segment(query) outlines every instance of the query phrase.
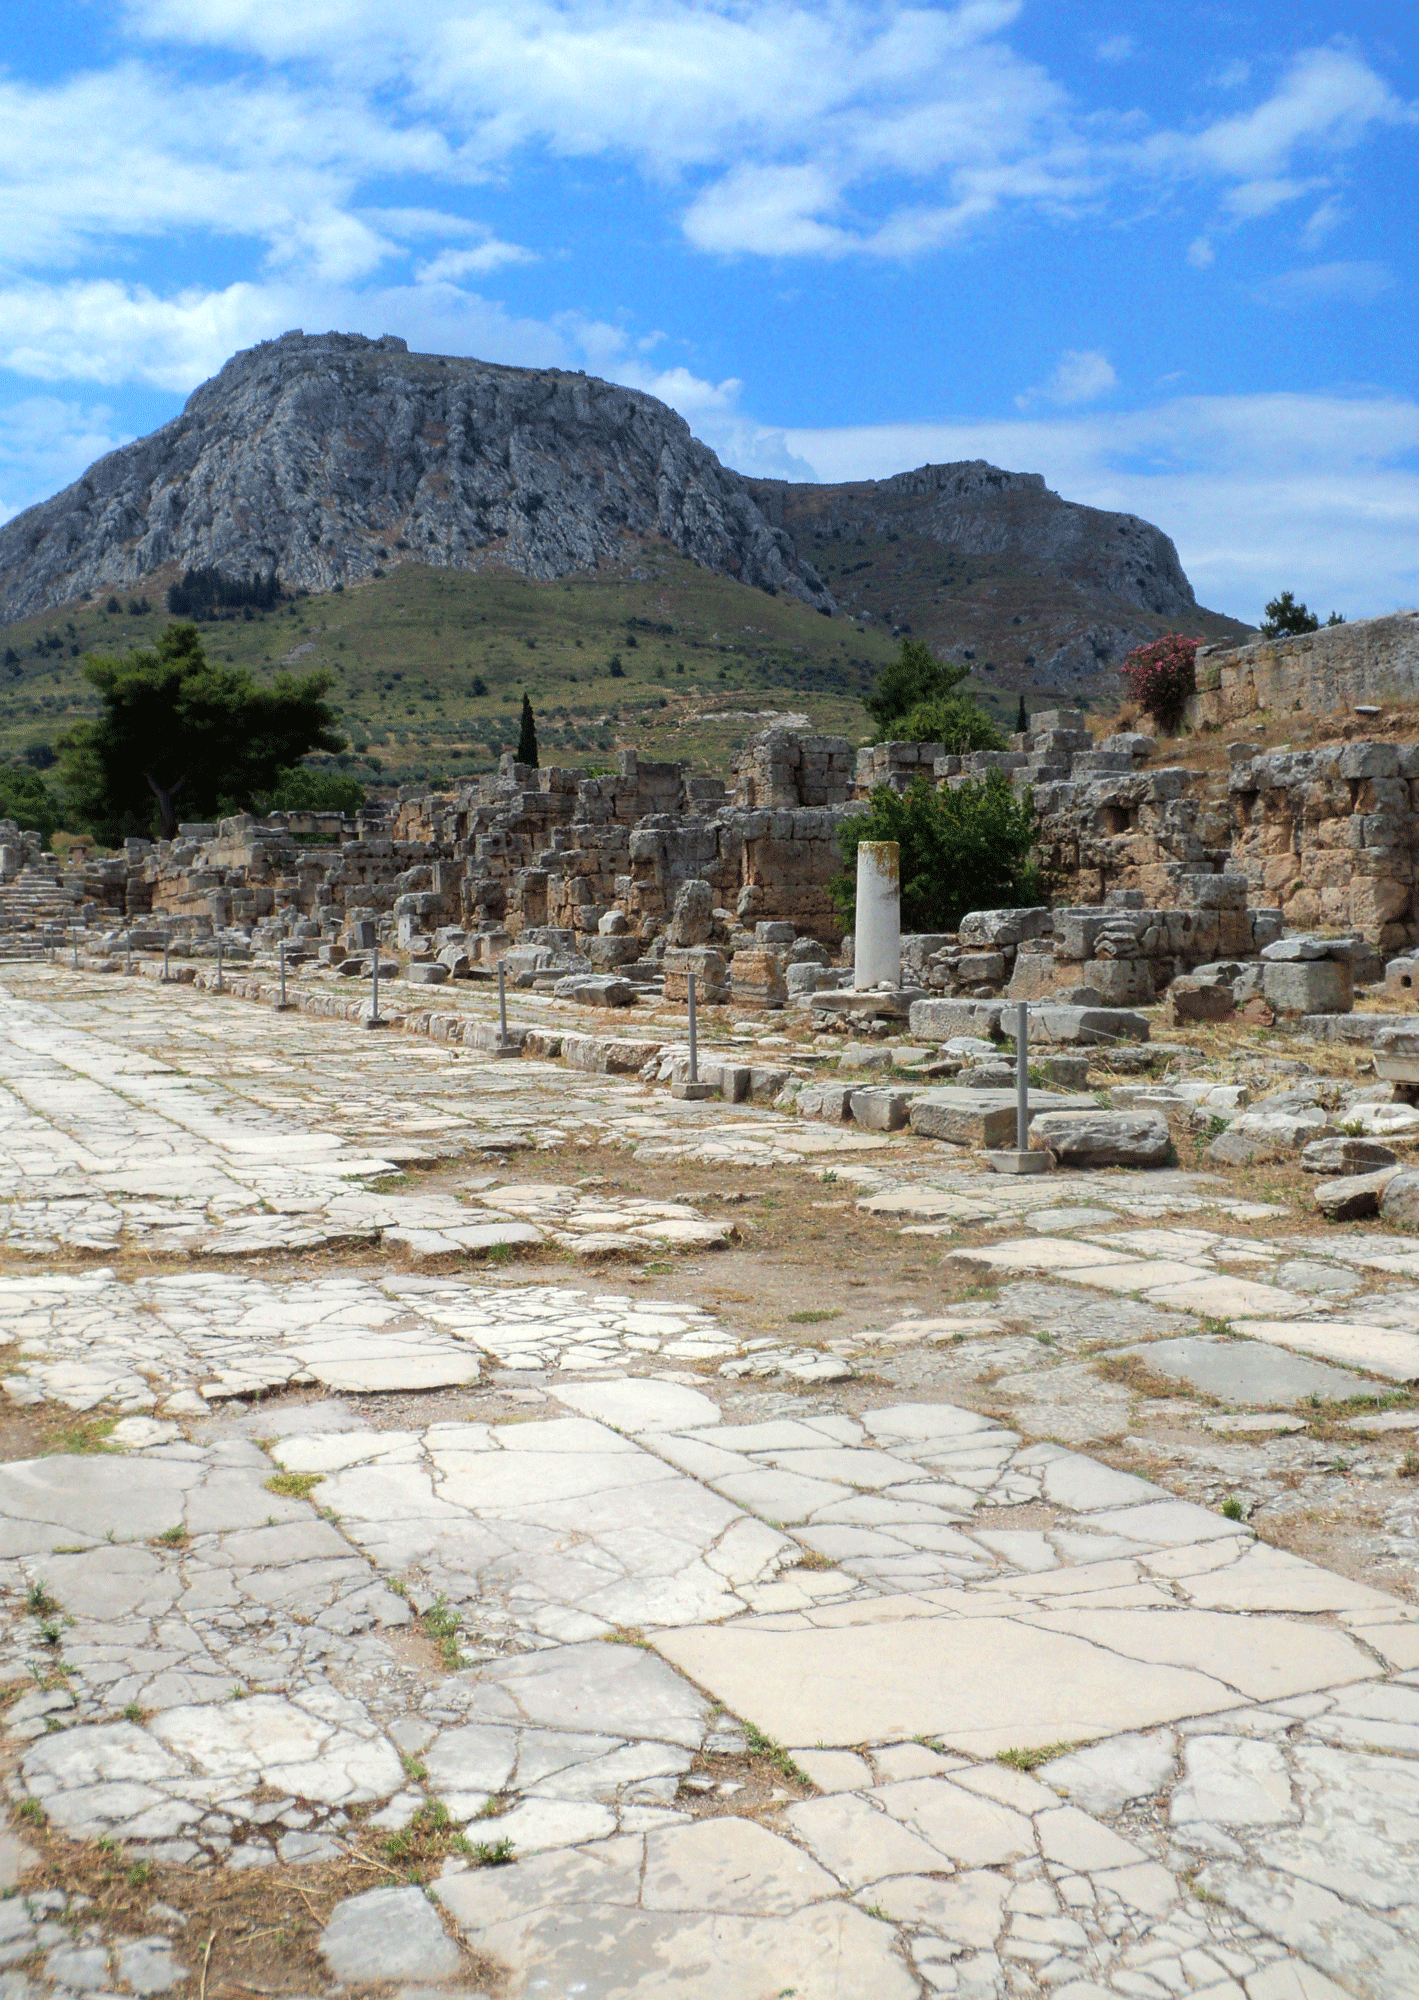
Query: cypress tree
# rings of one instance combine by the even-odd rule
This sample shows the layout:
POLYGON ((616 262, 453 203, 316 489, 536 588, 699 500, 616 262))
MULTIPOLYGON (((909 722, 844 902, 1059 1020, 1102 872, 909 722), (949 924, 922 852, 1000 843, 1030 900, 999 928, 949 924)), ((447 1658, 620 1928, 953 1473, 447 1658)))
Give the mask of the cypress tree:
POLYGON ((1029 728, 1029 720, 1023 691, 1020 696, 1015 728, 1016 733, 1027 733, 1029 728))
POLYGON ((538 749, 534 714, 529 695, 525 692, 523 698, 520 731, 516 762, 535 769, 539 767, 538 749))

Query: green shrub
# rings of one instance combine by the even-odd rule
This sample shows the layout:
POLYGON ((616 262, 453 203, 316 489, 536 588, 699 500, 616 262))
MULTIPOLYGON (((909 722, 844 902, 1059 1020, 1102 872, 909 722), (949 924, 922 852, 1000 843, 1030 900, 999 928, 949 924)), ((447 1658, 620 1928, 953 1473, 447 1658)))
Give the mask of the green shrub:
POLYGON ((903 795, 883 785, 872 792, 867 811, 846 821, 839 836, 846 869, 833 885, 834 900, 849 924, 854 920, 857 847, 861 841, 895 841, 900 847, 902 930, 910 932, 954 932, 967 910, 1041 905, 1048 900, 1048 879, 1033 854, 1036 828, 1032 793, 1017 798, 1003 772, 991 771, 984 781, 969 780, 937 791, 919 774, 903 795))
POLYGON ((929 743, 940 742, 949 755, 962 755, 981 750, 1002 751, 1008 747, 1006 738, 986 712, 971 698, 956 693, 919 703, 903 721, 893 726, 893 739, 906 742, 929 743))
POLYGON ((365 805, 365 789, 356 779, 331 771, 300 765, 281 771, 272 790, 257 797, 253 804, 260 813, 300 811, 338 811, 352 816, 365 805))
POLYGON ((64 824, 62 801, 33 768, 10 765, 0 768, 0 819, 14 820, 21 829, 37 830, 47 839, 64 824))

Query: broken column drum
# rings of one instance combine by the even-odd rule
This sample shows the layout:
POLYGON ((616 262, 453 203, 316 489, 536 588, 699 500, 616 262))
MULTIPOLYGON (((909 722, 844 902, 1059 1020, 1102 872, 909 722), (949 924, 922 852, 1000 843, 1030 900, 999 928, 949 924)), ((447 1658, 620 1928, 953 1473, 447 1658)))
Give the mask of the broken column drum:
POLYGON ((854 958, 854 988, 861 990, 884 985, 896 988, 901 982, 900 852, 897 842, 863 842, 858 845, 854 958))

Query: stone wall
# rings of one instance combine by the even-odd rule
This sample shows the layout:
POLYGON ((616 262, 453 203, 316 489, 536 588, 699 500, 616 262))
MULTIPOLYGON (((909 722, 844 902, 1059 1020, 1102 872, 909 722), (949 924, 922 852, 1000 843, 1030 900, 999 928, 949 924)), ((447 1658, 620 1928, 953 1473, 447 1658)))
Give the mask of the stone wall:
POLYGON ((1275 713, 1308 712, 1320 717, 1335 717, 1361 705, 1419 701, 1419 611, 1407 611, 1319 630, 1310 634, 1259 640, 1243 647, 1202 646, 1197 655, 1198 692, 1188 707, 1191 724, 1222 726, 1264 710, 1275 713))
POLYGON ((1302 752, 1275 752, 1234 762, 1229 777, 1234 867, 1245 876, 1253 899, 1279 903, 1288 927, 1304 929, 1320 926, 1353 929, 1387 952, 1419 941, 1419 906, 1416 902, 1416 855, 1419 851, 1419 746, 1356 741, 1302 752))

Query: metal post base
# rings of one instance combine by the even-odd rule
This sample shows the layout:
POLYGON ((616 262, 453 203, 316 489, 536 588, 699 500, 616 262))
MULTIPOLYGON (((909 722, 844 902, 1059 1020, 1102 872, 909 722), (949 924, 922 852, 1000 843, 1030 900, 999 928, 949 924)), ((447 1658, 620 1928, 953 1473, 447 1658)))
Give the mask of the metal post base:
POLYGON ((673 1098, 694 1101, 700 1101, 719 1095, 719 1086, 708 1082, 685 1080, 671 1083, 671 1094, 673 1098))
POLYGON ((1046 1150, 1035 1151, 1015 1151, 987 1152, 985 1156, 988 1165, 992 1171, 1003 1174, 1018 1175, 1046 1174, 1050 1166, 1050 1155, 1046 1150))
POLYGON ((522 1048, 520 1044, 509 1041, 504 1044, 495 1044, 489 1049, 483 1052, 497 1058, 511 1058, 520 1057, 522 1053, 522 1048))

